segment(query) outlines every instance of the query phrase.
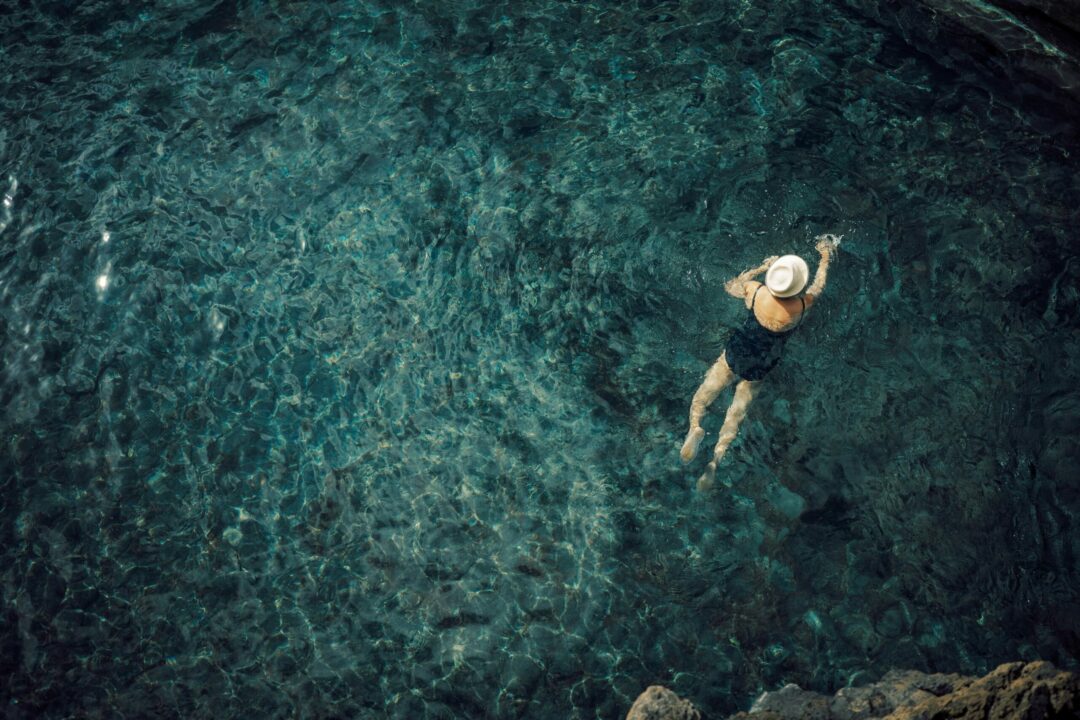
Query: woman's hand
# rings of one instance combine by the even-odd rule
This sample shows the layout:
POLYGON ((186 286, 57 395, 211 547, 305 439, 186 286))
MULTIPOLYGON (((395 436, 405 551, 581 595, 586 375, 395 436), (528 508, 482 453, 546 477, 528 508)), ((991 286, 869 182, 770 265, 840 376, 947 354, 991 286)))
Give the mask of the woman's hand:
POLYGON ((775 255, 767 258, 763 261, 761 268, 766 270, 774 264, 779 258, 779 256, 775 255))
POLYGON ((825 234, 817 236, 818 242, 815 246, 819 253, 823 255, 831 253, 834 250, 839 246, 842 236, 838 236, 831 234, 825 234))

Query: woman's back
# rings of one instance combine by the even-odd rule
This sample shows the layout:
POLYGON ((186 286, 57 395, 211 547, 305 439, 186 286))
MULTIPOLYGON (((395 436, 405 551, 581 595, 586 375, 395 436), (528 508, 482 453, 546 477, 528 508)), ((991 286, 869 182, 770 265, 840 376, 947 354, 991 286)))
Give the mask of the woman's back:
POLYGON ((765 286, 757 282, 757 287, 747 293, 746 305, 753 316, 762 327, 774 333, 785 332, 794 328, 800 323, 803 315, 813 302, 812 296, 783 298, 777 298, 769 292, 758 292, 765 286))

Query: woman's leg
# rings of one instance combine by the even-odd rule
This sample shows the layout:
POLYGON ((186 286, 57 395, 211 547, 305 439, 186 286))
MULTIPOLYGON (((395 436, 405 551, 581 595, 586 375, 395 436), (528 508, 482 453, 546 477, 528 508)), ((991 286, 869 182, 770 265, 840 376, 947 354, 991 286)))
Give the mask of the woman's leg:
POLYGON ((693 459, 704 436, 704 432, 700 425, 701 421, 709 404, 713 402, 718 395, 735 377, 726 360, 726 353, 722 353, 709 370, 703 382, 694 395, 691 404, 689 416, 689 430, 680 454, 684 463, 693 459))
POLYGON ((705 472, 698 480, 698 490, 705 491, 712 487, 715 477, 716 467, 735 438, 740 424, 746 415, 749 404, 753 398, 756 382, 742 380, 737 385, 732 403, 728 410, 715 447, 713 459, 709 463, 705 472))

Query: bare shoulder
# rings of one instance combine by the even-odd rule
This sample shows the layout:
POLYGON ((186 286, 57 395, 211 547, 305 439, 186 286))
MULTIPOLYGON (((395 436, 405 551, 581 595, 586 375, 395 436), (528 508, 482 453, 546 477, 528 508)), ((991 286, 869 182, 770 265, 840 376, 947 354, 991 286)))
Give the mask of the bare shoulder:
POLYGON ((807 310, 811 308, 815 302, 818 296, 812 294, 808 294, 804 296, 805 309, 807 310))
POLYGON ((744 291, 743 295, 744 303, 748 309, 753 305, 753 299, 758 289, 764 285, 760 282, 756 281, 749 281, 744 284, 743 289, 744 291))

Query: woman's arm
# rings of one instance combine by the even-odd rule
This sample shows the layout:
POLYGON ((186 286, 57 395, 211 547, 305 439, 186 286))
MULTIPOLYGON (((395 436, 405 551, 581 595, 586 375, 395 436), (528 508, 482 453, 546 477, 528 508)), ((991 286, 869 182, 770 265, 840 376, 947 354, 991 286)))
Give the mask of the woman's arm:
POLYGON ((829 264, 833 253, 835 249, 839 244, 840 238, 832 235, 821 235, 815 249, 819 251, 821 257, 813 282, 806 292, 807 296, 816 297, 822 293, 826 283, 829 264))
POLYGON ((766 271, 778 258, 778 256, 771 256, 764 261, 762 265, 744 272, 725 283, 725 289, 728 294, 738 298, 744 298, 746 293, 746 283, 758 275, 766 271))

